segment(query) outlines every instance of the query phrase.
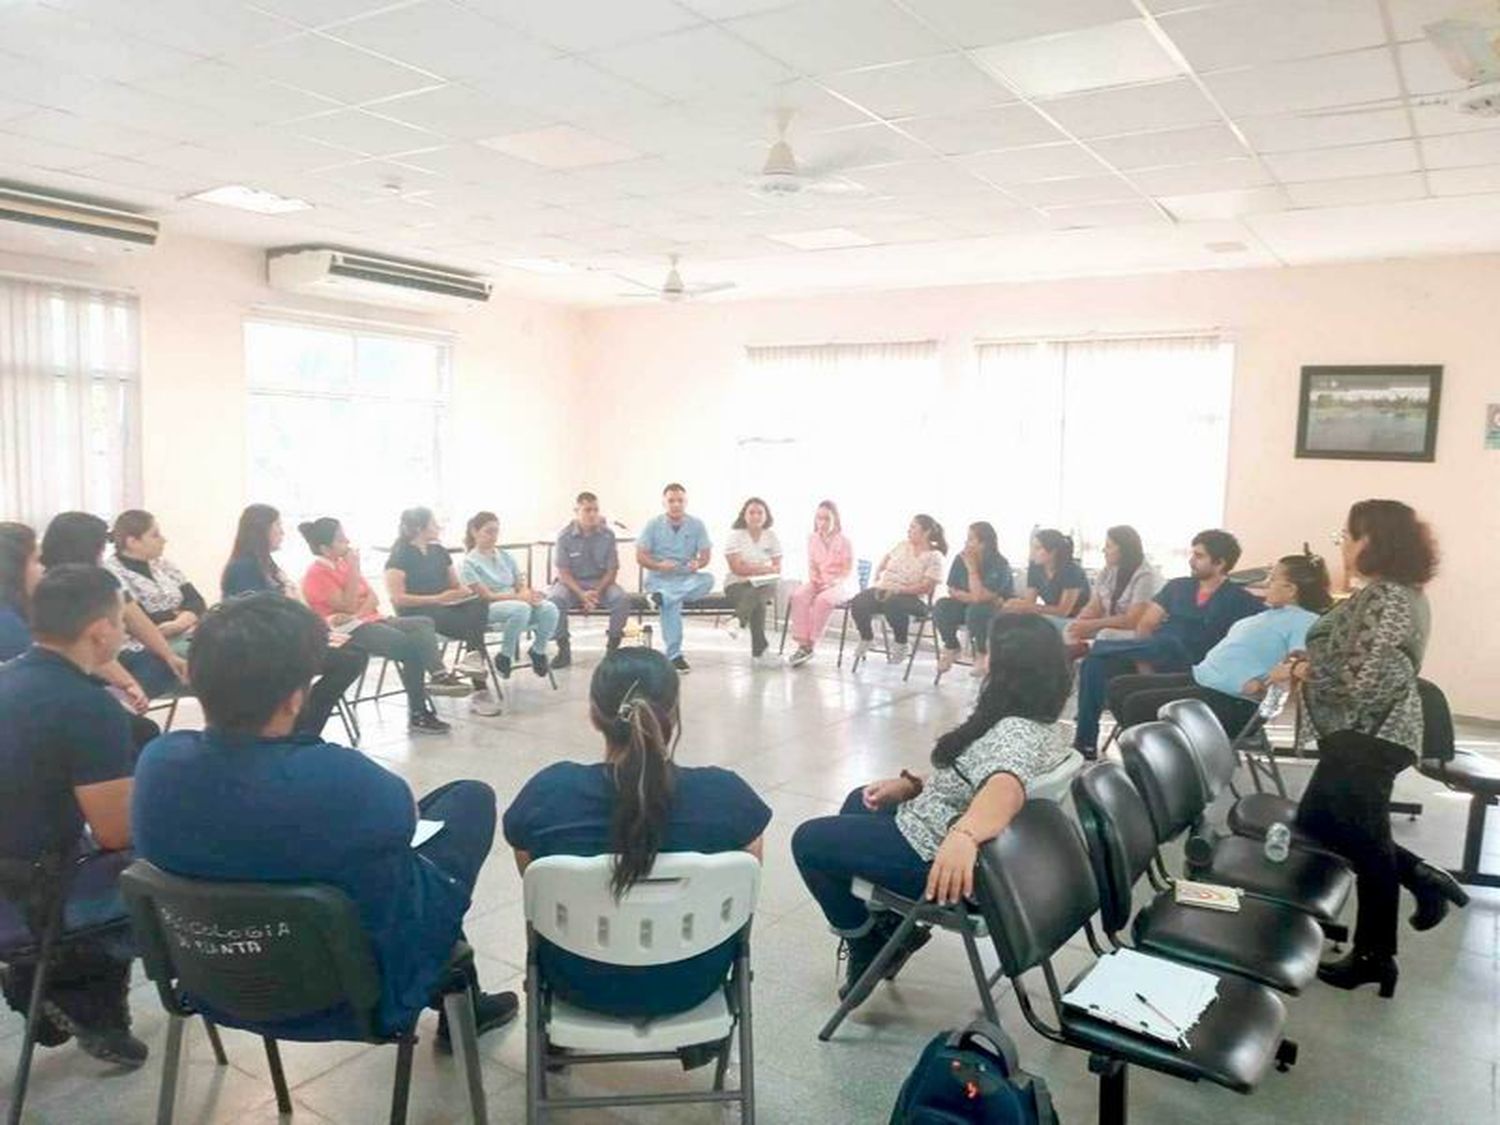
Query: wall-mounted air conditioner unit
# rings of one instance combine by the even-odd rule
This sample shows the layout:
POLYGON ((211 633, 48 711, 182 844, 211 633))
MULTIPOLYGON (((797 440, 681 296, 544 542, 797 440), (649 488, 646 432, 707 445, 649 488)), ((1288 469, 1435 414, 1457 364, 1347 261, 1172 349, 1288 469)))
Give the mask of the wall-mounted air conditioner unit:
POLYGON ((159 224, 151 218, 103 204, 16 184, 0 184, 0 223, 15 223, 107 242, 151 246, 158 240, 159 224))
POLYGON ((272 288, 287 292, 390 306, 434 310, 449 310, 472 307, 489 299, 491 284, 482 277, 441 267, 386 258, 343 249, 301 246, 267 251, 268 280, 272 288))

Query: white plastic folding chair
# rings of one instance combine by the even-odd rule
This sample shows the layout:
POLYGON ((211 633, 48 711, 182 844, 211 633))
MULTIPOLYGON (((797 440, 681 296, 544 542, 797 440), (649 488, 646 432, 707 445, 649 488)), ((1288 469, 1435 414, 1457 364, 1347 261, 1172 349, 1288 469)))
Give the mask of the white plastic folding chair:
POLYGON ((711 1102, 740 1104, 742 1122, 754 1122, 754 1091, 749 933, 761 878, 760 862, 746 852, 716 854, 678 853, 659 855, 651 872, 616 901, 610 890, 613 857, 548 857, 531 862, 524 875, 524 907, 527 926, 527 1123, 540 1123, 548 1111, 609 1106, 711 1102), (538 952, 542 941, 589 960, 624 967, 657 966, 680 962, 715 948, 739 935, 735 962, 722 987, 693 1009, 648 1020, 625 1020, 594 1012, 555 997, 540 970, 538 952), (689 1048, 716 1047, 717 1065, 712 1090, 591 1096, 556 1096, 547 1094, 547 1072, 583 1064, 679 1060, 689 1048), (739 1043, 739 1088, 723 1088, 737 1028, 739 1043))

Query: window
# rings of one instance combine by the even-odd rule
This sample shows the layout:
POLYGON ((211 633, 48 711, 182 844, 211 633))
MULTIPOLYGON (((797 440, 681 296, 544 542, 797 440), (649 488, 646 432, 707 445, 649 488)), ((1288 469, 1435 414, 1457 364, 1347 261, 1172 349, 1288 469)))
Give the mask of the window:
POLYGON ((395 538, 397 510, 418 504, 433 507, 444 520, 446 509, 442 458, 449 387, 450 348, 445 339, 390 334, 370 329, 254 319, 246 323, 246 368, 249 391, 247 501, 271 503, 280 510, 287 535, 282 564, 289 574, 298 574, 309 556, 295 528, 299 522, 327 514, 341 519, 350 538, 362 548, 386 547, 395 538))
POLYGON ((40 526, 61 510, 87 510, 107 518, 141 502, 139 311, 134 296, 0 277, 0 515, 40 526))
POLYGON ((1111 524, 1131 524, 1141 533, 1149 558, 1167 575, 1185 573, 1190 538, 1199 530, 1221 525, 1227 474, 1232 347, 1215 336, 994 344, 980 346, 974 384, 965 398, 993 420, 987 459, 990 479, 1006 482, 999 494, 964 487, 963 498, 972 511, 992 510, 1002 544, 1016 565, 1022 565, 1032 528, 1054 526, 1075 536, 1075 549, 1087 567, 1101 567, 1104 533, 1111 524))

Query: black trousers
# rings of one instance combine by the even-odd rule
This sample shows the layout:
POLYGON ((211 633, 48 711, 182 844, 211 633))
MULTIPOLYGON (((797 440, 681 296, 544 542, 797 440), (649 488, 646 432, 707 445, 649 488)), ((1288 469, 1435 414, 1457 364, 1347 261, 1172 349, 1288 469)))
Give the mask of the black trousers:
POLYGON ((915 595, 891 594, 868 587, 850 599, 849 608, 860 638, 867 641, 873 640, 872 622, 875 614, 883 614, 890 627, 896 644, 907 644, 909 622, 912 617, 925 611, 925 601, 915 595))
POLYGON ((730 584, 725 591, 733 600, 735 618, 750 630, 753 656, 760 656, 768 649, 766 630, 767 604, 775 586, 757 586, 749 581, 730 584))
POLYGON ((951 597, 945 597, 938 600, 933 609, 933 624, 942 640, 944 647, 952 651, 959 650, 958 630, 962 625, 967 627, 971 644, 976 652, 982 654, 986 652, 989 628, 997 607, 992 603, 963 602, 951 597))
POLYGON ((476 598, 456 605, 428 605, 397 611, 400 617, 420 616, 430 618, 439 634, 463 642, 467 650, 481 652, 488 623, 488 603, 476 598))
POLYGON ((1357 914, 1352 944, 1356 953, 1380 957, 1396 953, 1400 885, 1412 886, 1419 857, 1393 843, 1390 826, 1390 799, 1395 777, 1415 761, 1405 748, 1372 736, 1346 731, 1319 740, 1319 760, 1298 808, 1297 827, 1349 862, 1356 874, 1357 914))
POLYGON ((1206 702, 1232 740, 1255 714, 1257 704, 1252 701, 1198 685, 1190 673, 1161 673, 1157 674, 1126 674, 1117 676, 1109 681, 1107 691, 1110 710, 1122 728, 1155 720, 1160 706, 1181 699, 1198 699, 1206 702))
POLYGON ((337 648, 328 648, 325 652, 322 672, 309 691, 295 726, 296 733, 303 734, 320 735, 340 698, 362 675, 368 662, 368 654, 357 646, 347 643, 337 648))

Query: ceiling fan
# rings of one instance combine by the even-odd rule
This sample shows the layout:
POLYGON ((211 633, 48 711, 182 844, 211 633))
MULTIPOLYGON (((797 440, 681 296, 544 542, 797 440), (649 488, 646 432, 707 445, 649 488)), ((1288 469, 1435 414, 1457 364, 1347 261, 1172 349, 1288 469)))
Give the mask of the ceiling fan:
POLYGON ((736 288, 736 282, 716 282, 685 285, 679 270, 679 256, 671 255, 669 270, 661 286, 655 287, 622 274, 617 276, 644 291, 620 293, 619 296, 640 299, 655 299, 670 303, 676 303, 688 299, 736 288))
POLYGON ((1487 117, 1500 116, 1500 0, 1487 0, 1485 4, 1473 6, 1464 13, 1430 23, 1423 28, 1427 40, 1442 56, 1455 78, 1455 89, 1449 93, 1413 99, 1386 99, 1305 113, 1304 117, 1333 117, 1372 113, 1409 106, 1416 107, 1446 105, 1463 114, 1487 117))
POLYGON ((751 179, 751 188, 762 195, 782 198, 807 193, 835 195, 862 194, 865 189, 852 181, 839 176, 837 165, 809 166, 798 161, 786 136, 795 112, 784 107, 776 112, 777 140, 771 145, 759 174, 751 179))

